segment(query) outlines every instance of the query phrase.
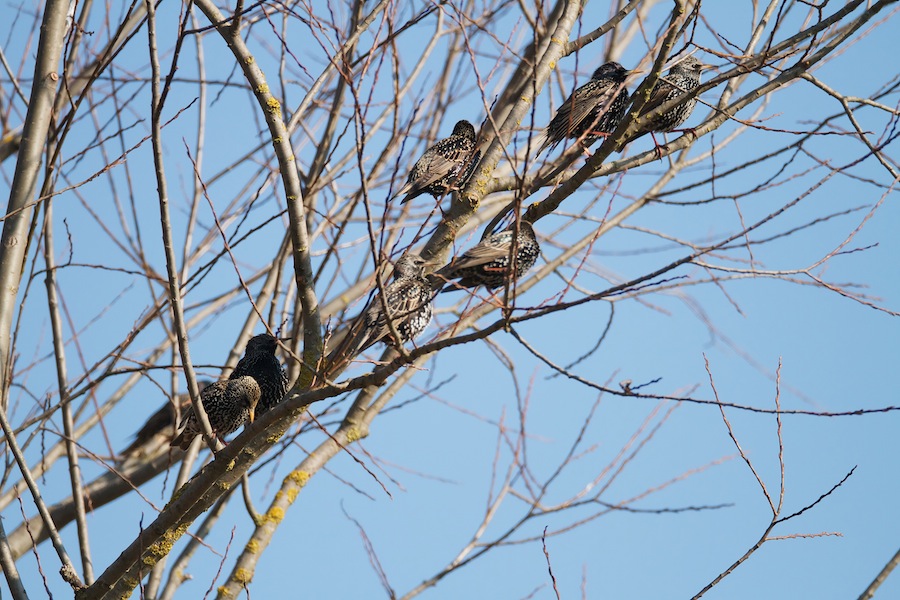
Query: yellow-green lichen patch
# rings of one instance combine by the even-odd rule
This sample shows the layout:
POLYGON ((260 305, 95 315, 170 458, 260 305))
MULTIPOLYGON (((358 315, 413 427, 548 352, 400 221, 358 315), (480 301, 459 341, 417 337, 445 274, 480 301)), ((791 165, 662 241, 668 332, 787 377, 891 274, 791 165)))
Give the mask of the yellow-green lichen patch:
POLYGON ((217 588, 217 592, 220 597, 233 597, 233 595, 230 589, 223 585, 217 588))
POLYGON ((247 544, 245 548, 246 553, 255 554, 259 552, 259 545, 258 541, 254 540, 250 540, 247 544))
POLYGON ((265 83, 264 83, 257 87, 257 93, 264 95, 269 93, 269 86, 265 83))
POLYGON ((231 482, 221 481, 217 481, 216 484, 217 487, 222 490, 225 491, 229 490, 231 486, 231 482))
POLYGON ((289 502, 292 503, 295 501, 299 493, 299 489, 294 487, 295 488, 290 488, 287 492, 287 497, 289 502))
POLYGON ((245 585, 251 581, 253 574, 250 570, 243 568, 238 568, 235 572, 232 578, 235 582, 245 585))
POLYGON ((246 59, 246 63, 249 64, 253 64, 255 61, 255 59, 251 56, 246 59))
MULTIPOLYGON (((140 583, 138 579, 131 577, 125 576, 122 580, 125 585, 130 591, 137 587, 140 583)), ((123 598, 130 598, 131 594, 129 593, 125 595, 124 594, 123 598)))
POLYGON ((355 425, 354 427, 349 428, 346 435, 347 443, 352 443, 362 438, 363 437, 359 429, 355 425))
POLYGON ((167 530, 160 539, 147 548, 147 555, 143 560, 144 563, 150 565, 154 564, 161 558, 169 554, 175 542, 187 531, 189 524, 185 522, 176 528, 167 530))
POLYGON ((284 479, 289 480, 298 486, 301 487, 305 486, 311 476, 309 472, 301 470, 294 470, 284 479))
POLYGON ((277 443, 281 438, 283 434, 283 431, 280 431, 266 438, 266 443, 271 444, 277 443))
POLYGON ((280 102, 276 99, 274 97, 270 97, 266 102, 268 108, 270 112, 275 113, 280 111, 280 102))
POLYGON ((269 522, 278 523, 282 521, 284 517, 284 509, 276 506, 269 509, 267 513, 266 518, 269 522))
POLYGON ((230 471, 234 469, 236 462, 235 458, 234 460, 233 458, 228 464, 226 467, 226 471, 230 471))

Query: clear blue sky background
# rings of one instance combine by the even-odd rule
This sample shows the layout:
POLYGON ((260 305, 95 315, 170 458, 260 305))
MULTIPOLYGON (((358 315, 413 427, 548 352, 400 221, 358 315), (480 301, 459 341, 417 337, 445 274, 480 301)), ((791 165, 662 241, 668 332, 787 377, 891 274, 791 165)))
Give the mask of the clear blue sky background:
MULTIPOLYGON (((363 448, 384 463, 385 475, 357 448, 353 451, 378 473, 392 497, 346 455, 337 458, 305 488, 259 563, 251 588, 251 598, 386 598, 352 517, 364 528, 393 589, 402 594, 446 565, 477 529, 492 491, 493 467, 502 478, 510 462, 508 447, 497 448, 496 422, 502 420, 512 434, 519 425, 514 381, 489 348, 481 343, 448 349, 393 402, 417 401, 377 419, 363 448), (450 379, 429 397, 416 391, 450 379)), ((646 393, 714 398, 703 362, 707 357, 722 401, 765 408, 774 407, 776 368, 781 360, 781 406, 786 409, 845 411, 900 405, 894 374, 900 361, 897 319, 835 294, 774 279, 756 278, 726 283, 727 294, 709 284, 617 303, 614 327, 601 349, 573 370, 584 378, 613 387, 626 378, 640 384, 659 378, 646 393)), ((602 496, 613 505, 712 462, 722 461, 630 505, 640 510, 728 505, 714 510, 653 514, 613 511, 546 542, 561 597, 613 598, 690 598, 756 542, 772 516, 755 478, 737 454, 717 407, 680 404, 602 496)), ((845 484, 807 513, 773 529, 772 536, 840 534, 769 542, 705 597, 737 600, 765 598, 856 598, 900 545, 900 523, 893 508, 900 489, 896 463, 898 414, 890 413, 848 417, 784 416, 785 515, 804 508, 857 467, 845 484)), ((491 338, 513 356, 520 400, 527 400, 527 454, 532 474, 540 481, 553 473, 598 397, 597 391, 559 377, 502 332, 491 338)), ((554 598, 541 544, 533 542, 500 548, 451 575, 420 598, 554 598)), ((104 313, 82 338, 89 365, 123 337, 145 300, 144 289, 127 289, 120 300, 111 301, 131 280, 103 273, 68 270, 59 274, 76 323, 104 313)), ((824 273, 829 282, 865 284, 880 305, 900 311, 896 199, 891 194, 848 247, 872 249, 832 259, 824 273)), ((577 494, 608 465, 656 406, 656 401, 606 395, 585 434, 584 447, 595 447, 556 479, 546 495, 549 505, 577 494)), ((841 93, 866 97, 896 74, 897 19, 893 19, 816 71, 816 76, 841 93)), ((645 274, 687 253, 684 249, 633 230, 618 230, 600 239, 593 258, 605 276, 584 273, 578 281, 592 291, 645 274)), ((519 332, 559 365, 569 363, 594 345, 609 316, 609 304, 598 302, 521 325, 519 332)), ((258 142, 259 121, 242 92, 223 94, 211 107, 205 173, 209 177, 258 142)), ((685 239, 720 239, 741 229, 733 202, 693 207, 650 206, 626 222, 685 239)), ((864 211, 836 218, 753 250, 764 269, 802 269, 840 243, 862 220, 864 211)), ((827 214, 878 203, 882 189, 840 174, 754 237, 766 237, 827 214)), ((94 563, 103 569, 155 514, 143 501, 130 496, 90 516, 94 563)), ((741 445, 776 501, 779 487, 778 443, 774 416, 729 410, 727 416, 741 445)), ((775 94, 765 112, 771 129, 800 130, 840 109, 839 103, 803 81, 775 94)), ((72 223, 75 261, 123 264, 71 193, 57 198, 57 220, 72 223)), ((151 261, 163 269, 148 144, 128 158, 151 261)), ((194 136, 194 108, 165 132, 172 190, 182 228, 192 172, 181 142, 194 136)), ((157 388, 145 382, 107 422, 113 448, 120 448, 163 399, 157 388)), ((191 340, 197 363, 220 364, 247 308, 240 302, 191 340)), ((744 220, 753 223, 810 188, 824 170, 739 200, 744 220)), ((242 503, 235 497, 209 544, 221 553, 230 543, 224 574, 253 529, 242 503)), ((315 432, 287 451, 267 486, 271 465, 253 481, 257 508, 265 507, 282 479, 322 438, 315 432)), ((789 133, 750 132, 716 156, 719 170, 789 142, 789 133)), ((746 7, 711 1, 702 8, 707 21, 737 45, 746 41, 746 7)), ((219 567, 220 556, 201 548, 179 598, 201 598, 219 567)), ((617 212, 662 169, 654 162, 626 174, 619 199, 601 199, 590 216, 599 218, 609 201, 617 212)), ((861 155, 861 143, 834 137, 813 142, 820 158, 839 166, 861 155)), ((514 539, 554 529, 600 511, 596 505, 533 520, 514 539)), ((272 255, 283 225, 276 220, 246 246, 241 259, 252 264, 272 255)), ((744 192, 777 170, 772 162, 721 182, 717 194, 744 192)), ((35 308, 22 316, 38 357, 50 349, 45 313, 35 308)), ((490 540, 523 515, 527 505, 509 496, 488 529, 490 540)), ((475 93, 449 111, 440 133, 447 135, 457 118, 484 119, 475 93)), ((224 178, 210 189, 222 209, 255 164, 224 178)), ((79 190, 97 210, 112 210, 109 188, 102 177, 79 190)), ((67 597, 51 548, 44 544, 40 555, 55 597, 67 597)), ((519 299, 522 305, 538 305, 562 288, 561 280, 551 277, 519 299)), ((175 471, 141 489, 159 507, 171 492, 175 471)), ((231 71, 218 38, 210 34, 205 45, 223 63, 210 65, 211 78, 227 78, 231 71)), ((33 556, 18 561, 27 586, 38 597, 44 592, 33 556)), ((495 35, 521 48, 521 21, 498 19, 495 35)), ((602 61, 597 43, 578 56, 580 82, 602 61)), ((582 19, 585 32, 605 21, 606 4, 591 3, 582 19)), ((851 170, 855 176, 887 182, 884 170, 871 159, 851 170)), ((147 88, 135 90, 140 107, 121 111, 126 125, 146 116, 147 88)), ((65 474, 59 467, 47 481, 50 501, 67 494, 65 474)), ((433 19, 399 41, 413 51, 431 34, 433 19)), ((122 59, 147 75, 144 43, 133 45, 122 59)), ((169 99, 170 114, 196 96, 196 87, 183 85, 169 99)), ((864 128, 881 132, 885 114, 865 109, 858 113, 864 128)), ((250 222, 266 219, 277 209, 268 189, 250 222)), ((567 201, 562 210, 575 214, 597 194, 588 190, 567 201)), ((91 158, 69 171, 76 182, 100 167, 91 158)), ((5 53, 22 50, 21 31, 6 31, 5 53)), ((53 365, 46 360, 33 373, 54 389, 53 365)), ((163 39, 177 17, 174 5, 161 8, 163 39)), ((877 598, 900 597, 900 577, 883 585, 877 598)), ((547 92, 537 101, 537 126, 550 119, 547 92)), ((669 199, 687 201, 711 196, 709 185, 669 199)), ((709 175, 706 168, 677 177, 671 188, 709 175)), ((564 220, 554 216, 538 223, 540 233, 553 232, 564 220)), ((2 514, 8 532, 20 517, 15 504, 2 514)), ((620 60, 629 67, 642 56, 635 44, 620 60)), ((73 527, 63 535, 72 552, 78 547, 73 527)), ((713 47, 709 32, 700 26, 696 40, 713 47)), ((290 88, 286 106, 295 106, 302 92, 290 88)), ((575 56, 559 63, 566 73, 574 68, 575 56)), ((720 67, 725 61, 700 53, 701 59, 720 67)), ((717 100, 721 87, 702 96, 708 103, 717 100)), ((298 144, 299 154, 308 160, 314 149, 298 144)), ((629 152, 649 149, 650 140, 641 140, 629 152)), ((309 73, 319 73, 318 59, 308 59, 309 73)), ((707 110, 699 106, 689 125, 697 123, 707 110)), ((698 273, 695 266, 682 266, 675 274, 698 273)), ((146 131, 146 120, 131 135, 136 140, 146 131)), ((794 169, 813 167, 802 155, 794 169)), ((710 147, 705 136, 693 152, 710 147)), ((504 83, 497 73, 488 90, 504 83)), ((658 425, 668 404, 650 422, 658 425)), ((87 136, 89 121, 75 133, 87 136)), ((103 469, 85 465, 90 476, 103 469)), ((121 166, 110 176, 125 177, 121 166)), ((559 252, 545 243, 549 257, 559 252)))

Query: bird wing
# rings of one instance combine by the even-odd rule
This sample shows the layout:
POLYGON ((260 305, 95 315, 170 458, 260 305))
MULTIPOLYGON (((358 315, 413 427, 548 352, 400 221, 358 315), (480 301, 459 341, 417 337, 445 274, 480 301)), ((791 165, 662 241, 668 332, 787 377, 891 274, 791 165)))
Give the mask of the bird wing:
POLYGON ((442 275, 450 279, 454 278, 453 273, 458 270, 483 265, 508 256, 510 251, 509 245, 505 243, 497 243, 489 238, 466 251, 462 256, 453 261, 448 265, 437 272, 437 274, 442 275))
POLYGON ((383 309, 386 304, 390 313, 395 328, 399 330, 399 326, 404 320, 417 311, 427 302, 430 295, 430 287, 416 280, 406 279, 398 279, 390 283, 385 290, 386 298, 386 303, 382 302, 381 297, 375 297, 371 305, 366 312, 367 328, 374 332, 365 342, 365 346, 359 349, 361 351, 390 336, 390 329, 387 318, 383 309))
POLYGON ((412 183, 414 188, 425 188, 452 173, 459 168, 471 152, 471 148, 465 147, 457 140, 447 139, 440 141, 431 148, 421 157, 416 166, 419 176, 412 183))
POLYGON ((659 79, 657 84, 654 88, 647 102, 641 110, 641 115, 644 115, 653 110, 661 106, 669 100, 681 94, 682 90, 673 85, 670 80, 664 76, 659 79))
MULTIPOLYGON (((590 115, 595 110, 599 111, 600 115, 604 114, 610 107, 615 96, 620 91, 620 86, 614 84, 607 86, 586 90, 578 97, 574 103, 569 102, 570 109, 566 112, 571 112, 570 118, 572 125, 571 129, 575 129, 577 126, 582 124, 590 115)), ((576 96, 579 96, 578 92, 583 90, 576 90, 576 96)), ((591 123, 585 123, 585 125, 591 125, 591 123)))

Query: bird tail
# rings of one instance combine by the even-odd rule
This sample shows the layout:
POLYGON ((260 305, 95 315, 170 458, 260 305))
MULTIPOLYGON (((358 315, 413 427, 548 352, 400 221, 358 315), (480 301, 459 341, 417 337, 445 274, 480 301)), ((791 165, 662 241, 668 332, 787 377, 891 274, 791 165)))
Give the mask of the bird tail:
POLYGON ((176 436, 170 443, 170 447, 178 447, 182 450, 186 450, 188 449, 196 434, 191 435, 187 437, 187 429, 185 429, 176 436))
POLYGON ((401 205, 405 203, 414 198, 420 194, 420 190, 414 190, 413 182, 407 182, 393 194, 392 198, 398 197, 402 195, 405 195, 400 202, 401 205))
POLYGON ((540 156, 547 148, 554 145, 547 134, 546 130, 541 131, 541 132, 534 136, 533 141, 534 145, 540 144, 536 153, 535 156, 536 157, 540 156))
POLYGON ((345 335, 338 341, 336 346, 325 357, 321 364, 321 371, 328 380, 333 380, 348 366, 352 359, 365 349, 368 339, 368 333, 364 323, 364 315, 360 314, 350 325, 345 335))

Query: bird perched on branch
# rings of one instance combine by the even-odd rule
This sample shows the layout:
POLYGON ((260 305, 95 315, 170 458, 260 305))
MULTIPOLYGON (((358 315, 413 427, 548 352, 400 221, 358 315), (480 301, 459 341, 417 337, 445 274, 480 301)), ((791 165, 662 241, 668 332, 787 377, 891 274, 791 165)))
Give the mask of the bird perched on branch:
POLYGON ((383 294, 377 294, 371 301, 361 316, 355 319, 350 332, 326 358, 329 373, 335 373, 352 358, 380 341, 390 345, 403 344, 418 337, 430 323, 433 312, 432 302, 433 292, 424 275, 426 260, 416 254, 407 253, 400 257, 394 265, 393 280, 384 287, 383 294), (399 338, 394 340, 389 321, 399 338))
MULTIPOLYGON (((699 86, 701 71, 707 66, 693 56, 689 56, 671 68, 666 75, 659 79, 651 92, 648 100, 641 110, 639 118, 644 116, 665 103, 687 94, 699 86)), ((695 97, 678 104, 656 116, 642 125, 638 131, 627 138, 620 144, 619 148, 648 133, 663 132, 669 132, 675 130, 689 118, 697 103, 697 98, 695 97)))
POLYGON ((233 380, 243 376, 252 376, 262 392, 256 412, 259 416, 271 409, 283 399, 287 393, 288 383, 287 377, 281 364, 275 354, 277 347, 277 338, 267 333, 263 333, 253 337, 248 341, 244 355, 237 364, 229 378, 233 380))
POLYGON ((452 281, 442 291, 448 291, 464 288, 472 288, 482 285, 491 291, 504 286, 511 275, 516 279, 520 277, 534 265, 540 253, 540 248, 532 224, 521 218, 502 231, 492 234, 433 274, 444 281, 452 281), (510 258, 514 255, 515 259, 511 266, 510 258))
POLYGON ((400 203, 403 204, 423 193, 427 193, 438 199, 452 190, 462 188, 471 177, 480 157, 480 152, 475 152, 476 134, 473 126, 468 120, 460 120, 454 127, 452 135, 439 141, 425 151, 410 171, 406 184, 398 190, 395 196, 406 194, 400 203))
POLYGON ((590 147, 596 140, 613 132, 624 117, 629 101, 629 94, 624 84, 628 73, 618 62, 607 62, 596 69, 589 81, 575 90, 560 106, 544 133, 545 138, 538 151, 538 155, 546 148, 553 148, 565 138, 580 139, 585 148, 590 147))
MULTIPOLYGON (((234 379, 224 380, 215 382, 206 387, 199 395, 214 435, 220 439, 236 430, 247 421, 253 423, 255 410, 261 395, 261 390, 254 377, 244 376, 234 379)), ((170 446, 177 446, 186 451, 194 438, 202 432, 193 404, 185 413, 181 423, 183 431, 171 441, 170 446)))

